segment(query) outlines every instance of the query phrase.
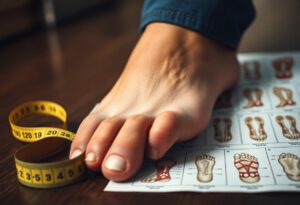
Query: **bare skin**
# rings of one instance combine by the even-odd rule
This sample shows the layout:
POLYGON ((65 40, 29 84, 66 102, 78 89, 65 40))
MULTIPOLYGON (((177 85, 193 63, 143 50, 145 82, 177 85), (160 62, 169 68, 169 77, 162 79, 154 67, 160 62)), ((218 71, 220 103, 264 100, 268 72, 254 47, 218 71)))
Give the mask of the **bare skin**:
POLYGON ((70 159, 85 151, 87 166, 93 170, 100 171, 109 179, 116 181, 123 181, 133 176, 140 167, 145 153, 152 159, 160 159, 174 143, 191 139, 207 126, 216 100, 221 93, 235 84, 239 77, 239 67, 236 57, 235 52, 224 46, 197 33, 174 25, 162 23, 153 23, 148 26, 135 47, 122 74, 111 90, 104 98, 94 112, 88 115, 81 124, 71 147, 70 159))

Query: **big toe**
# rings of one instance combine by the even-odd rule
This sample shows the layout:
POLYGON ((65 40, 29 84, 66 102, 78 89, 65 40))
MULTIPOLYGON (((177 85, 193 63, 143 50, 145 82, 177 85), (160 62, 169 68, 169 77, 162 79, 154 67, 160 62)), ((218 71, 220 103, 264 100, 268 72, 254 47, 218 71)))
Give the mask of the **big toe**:
POLYGON ((111 180, 116 181, 123 181, 133 176, 138 170, 141 166, 144 154, 145 144, 148 133, 153 121, 152 118, 142 114, 138 115, 132 116, 127 119, 118 133, 107 153, 102 163, 102 171, 105 177, 111 180))

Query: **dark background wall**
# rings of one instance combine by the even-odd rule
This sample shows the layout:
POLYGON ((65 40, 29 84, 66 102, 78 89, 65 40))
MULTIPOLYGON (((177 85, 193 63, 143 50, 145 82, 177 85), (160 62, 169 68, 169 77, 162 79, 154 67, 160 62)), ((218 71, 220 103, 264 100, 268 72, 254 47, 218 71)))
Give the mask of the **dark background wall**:
POLYGON ((300 0, 253 0, 257 11, 257 17, 255 21, 248 30, 245 35, 240 46, 240 51, 244 52, 263 51, 272 51, 295 50, 300 50, 300 0))
MULTIPOLYGON (((45 11, 49 6, 50 1, 55 13, 55 21, 59 24, 70 19, 79 20, 86 17, 82 14, 95 13, 100 13, 104 11, 109 11, 111 5, 115 5, 126 4, 127 9, 133 7, 130 12, 136 12, 137 22, 140 11, 140 8, 136 8, 136 5, 142 6, 142 0, 0 0, 0 42, 22 37, 26 33, 46 28, 45 27, 45 11)), ((300 0, 253 0, 257 11, 257 17, 255 21, 247 31, 243 38, 240 48, 240 52, 269 51, 292 50, 300 50, 300 0)))

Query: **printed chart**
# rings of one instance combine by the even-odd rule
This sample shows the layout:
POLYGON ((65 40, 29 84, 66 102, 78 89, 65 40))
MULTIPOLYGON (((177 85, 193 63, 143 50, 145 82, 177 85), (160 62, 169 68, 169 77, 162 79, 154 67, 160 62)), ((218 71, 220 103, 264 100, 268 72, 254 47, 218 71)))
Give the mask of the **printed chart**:
POLYGON ((300 53, 294 52, 284 53, 265 53, 243 54, 238 55, 241 67, 241 76, 240 81, 236 88, 223 94, 217 101, 212 118, 207 128, 191 141, 178 144, 169 151, 164 158, 155 162, 146 159, 138 174, 129 181, 121 183, 109 182, 104 191, 168 192, 184 191, 205 192, 258 192, 281 191, 300 191, 300 53))

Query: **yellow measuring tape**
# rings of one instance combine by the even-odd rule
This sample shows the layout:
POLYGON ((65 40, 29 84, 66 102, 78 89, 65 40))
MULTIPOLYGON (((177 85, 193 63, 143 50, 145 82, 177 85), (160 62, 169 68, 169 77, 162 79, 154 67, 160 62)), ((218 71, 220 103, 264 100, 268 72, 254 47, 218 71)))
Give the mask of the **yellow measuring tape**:
POLYGON ((9 121, 12 131, 13 136, 17 139, 24 142, 33 142, 24 146, 15 153, 15 161, 19 182, 26 186, 38 188, 49 188, 58 187, 74 183, 82 179, 87 171, 84 161, 84 153, 72 160, 66 159, 59 161, 52 162, 50 159, 66 148, 67 140, 72 141, 75 135, 73 132, 66 130, 67 124, 67 113, 63 107, 56 103, 48 101, 35 101, 33 102, 25 103, 15 108, 9 115, 9 121), (28 127, 17 125, 20 120, 26 117, 36 114, 52 116, 62 121, 62 128, 50 127, 28 127))

